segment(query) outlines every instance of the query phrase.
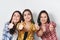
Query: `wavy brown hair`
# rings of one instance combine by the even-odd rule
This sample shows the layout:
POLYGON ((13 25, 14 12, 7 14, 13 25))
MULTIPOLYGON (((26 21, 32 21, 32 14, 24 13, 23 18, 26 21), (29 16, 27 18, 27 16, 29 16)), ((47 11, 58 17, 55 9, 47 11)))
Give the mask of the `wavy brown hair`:
MULTIPOLYGON (((10 20, 9 23, 11 23, 13 16, 16 12, 18 12, 20 16, 20 20, 16 23, 22 22, 21 21, 22 19, 22 15, 20 11, 14 11, 10 20)), ((17 23, 16 25, 13 23, 14 24, 13 28, 9 30, 10 34, 14 34, 14 33, 16 29, 17 23)))
POLYGON ((50 19, 48 14, 47 11, 43 10, 39 13, 39 15, 37 21, 37 22, 40 27, 41 23, 40 21, 41 15, 41 14, 45 13, 47 16, 47 23, 50 23, 50 19))

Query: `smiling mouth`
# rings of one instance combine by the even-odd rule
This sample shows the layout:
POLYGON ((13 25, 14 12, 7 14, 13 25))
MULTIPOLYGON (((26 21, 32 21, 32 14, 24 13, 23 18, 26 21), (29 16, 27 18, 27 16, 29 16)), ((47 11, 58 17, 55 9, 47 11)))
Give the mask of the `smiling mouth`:
POLYGON ((28 19, 30 18, 25 18, 28 19))

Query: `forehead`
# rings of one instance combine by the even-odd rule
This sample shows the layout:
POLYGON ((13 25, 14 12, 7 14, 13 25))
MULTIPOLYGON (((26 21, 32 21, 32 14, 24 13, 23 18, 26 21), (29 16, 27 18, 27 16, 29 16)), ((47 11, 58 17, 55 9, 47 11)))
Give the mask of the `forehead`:
POLYGON ((30 14, 30 12, 29 11, 25 11, 24 14, 30 14))
POLYGON ((15 12, 14 15, 21 15, 17 12, 15 12))
POLYGON ((46 13, 42 13, 41 16, 47 16, 47 14, 46 13))

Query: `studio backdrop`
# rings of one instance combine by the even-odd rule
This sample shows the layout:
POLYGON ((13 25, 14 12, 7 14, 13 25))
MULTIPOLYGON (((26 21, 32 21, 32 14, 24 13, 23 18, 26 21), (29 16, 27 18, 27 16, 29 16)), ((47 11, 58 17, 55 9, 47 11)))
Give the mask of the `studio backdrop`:
MULTIPOLYGON (((56 32, 58 37, 58 40, 60 40, 60 0, 0 0, 0 40, 2 40, 2 36, 3 32, 4 24, 10 20, 12 13, 16 10, 22 11, 21 12, 21 14, 23 10, 26 9, 30 9, 32 11, 34 19, 34 21, 36 21, 39 13, 41 10, 46 10, 48 12, 50 19, 56 23, 57 24, 56 28, 56 32)), ((37 37, 35 33, 34 38, 35 36, 35 40, 41 40, 41 38, 37 37)))

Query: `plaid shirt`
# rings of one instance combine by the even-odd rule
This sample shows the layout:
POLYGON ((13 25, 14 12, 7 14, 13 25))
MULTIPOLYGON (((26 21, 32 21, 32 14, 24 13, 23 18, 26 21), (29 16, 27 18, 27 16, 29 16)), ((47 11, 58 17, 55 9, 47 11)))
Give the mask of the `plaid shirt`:
POLYGON ((3 39, 1 40, 11 40, 12 38, 12 36, 9 32, 9 31, 8 27, 9 23, 6 23, 3 31, 3 38, 2 36, 3 39))
POLYGON ((8 27, 9 23, 6 23, 3 31, 3 39, 1 40, 17 40, 18 35, 18 31, 16 29, 15 32, 13 35, 10 34, 9 29, 8 27))
MULTIPOLYGON (((52 31, 49 30, 49 24, 46 25, 46 32, 44 32, 42 38, 41 36, 42 40, 57 40, 56 31, 55 29, 56 25, 53 21, 52 24, 54 28, 54 30, 52 31)), ((51 24, 51 23, 50 22, 50 24, 51 24)))

